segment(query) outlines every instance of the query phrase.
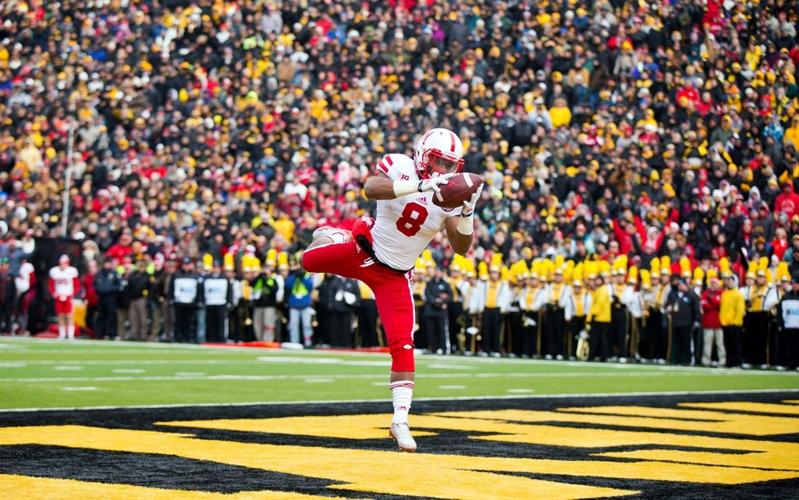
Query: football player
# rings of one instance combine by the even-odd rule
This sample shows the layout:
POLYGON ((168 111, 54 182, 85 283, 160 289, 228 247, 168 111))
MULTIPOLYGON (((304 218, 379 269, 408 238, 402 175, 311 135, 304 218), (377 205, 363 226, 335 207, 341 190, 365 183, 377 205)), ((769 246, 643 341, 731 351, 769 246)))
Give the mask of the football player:
POLYGON ((55 300, 55 312, 57 316, 59 339, 73 339, 75 329, 73 315, 73 298, 80 292, 80 283, 78 277, 78 272, 76 268, 71 266, 69 257, 66 254, 59 257, 58 265, 50 269, 49 274, 49 290, 52 296, 55 300))
POLYGON ((392 360, 390 382, 394 411, 390 432, 402 451, 415 451, 417 446, 409 430, 408 417, 414 386, 414 347, 413 334, 415 310, 412 293, 413 277, 412 272, 416 259, 443 228, 454 251, 460 255, 469 252, 473 237, 473 213, 480 194, 480 189, 459 209, 446 210, 434 204, 431 199, 452 176, 462 171, 464 162, 462 142, 453 131, 436 127, 423 134, 416 144, 413 158, 400 154, 387 154, 375 166, 375 174, 367 180, 364 190, 366 197, 377 201, 376 218, 360 218, 350 231, 322 226, 314 232, 314 240, 303 254, 303 266, 308 272, 337 274, 344 277, 361 280, 374 291, 377 308, 385 328, 392 360))

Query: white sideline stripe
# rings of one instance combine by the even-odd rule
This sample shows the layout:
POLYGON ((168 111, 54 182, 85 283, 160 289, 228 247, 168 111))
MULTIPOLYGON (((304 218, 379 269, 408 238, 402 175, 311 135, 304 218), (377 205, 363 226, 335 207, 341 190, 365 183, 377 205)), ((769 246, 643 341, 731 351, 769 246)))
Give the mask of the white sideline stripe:
MULTIPOLYGON (((43 353, 101 353, 106 354, 120 348, 124 354, 141 353, 151 354, 155 350, 182 352, 202 350, 205 354, 216 355, 245 352, 258 353, 262 355, 279 357, 290 353, 286 350, 234 345, 220 347, 188 344, 152 343, 82 339, 71 340, 43 339, 32 337, 3 337, 0 344, 11 344, 28 352, 43 353), (18 344, 27 344, 41 345, 56 344, 75 346, 73 349, 56 349, 38 350, 26 349, 18 344), (105 349, 88 350, 76 348, 87 345, 100 346, 105 349)), ((454 362, 474 362, 486 364, 510 364, 519 363, 527 365, 550 365, 564 367, 593 367, 612 368, 622 370, 646 367, 653 370, 704 373, 711 373, 712 368, 675 366, 631 363, 621 364, 586 361, 564 361, 539 359, 463 357, 459 356, 445 357, 429 354, 419 356, 419 361, 454 362)), ((327 350, 305 350, 303 351, 290 351, 291 356, 350 356, 385 357, 387 353, 373 352, 358 352, 327 350)), ((724 369, 726 373, 770 374, 778 373, 789 374, 791 372, 761 372, 757 370, 744 370, 740 368, 724 369)), ((240 363, 256 361, 250 359, 223 360, 222 363, 236 362, 240 363)), ((40 364, 51 364, 73 362, 88 363, 79 361, 63 361, 44 362, 40 364)), ((125 363, 147 363, 147 361, 125 361, 125 363)), ((215 362, 211 360, 203 361, 187 361, 192 363, 215 362)), ((162 364, 182 362, 164 360, 162 364)), ((104 361, 95 364, 111 363, 104 361)), ((23 361, 29 363, 37 363, 34 361, 23 361)))
POLYGON ((182 360, 37 360, 23 361, 19 363, 34 365, 60 365, 66 363, 85 365, 140 365, 147 364, 151 365, 194 364, 222 365, 227 364, 261 363, 255 360, 187 360, 182 360))
MULTIPOLYGON (((414 402, 419 402, 482 400, 547 399, 597 398, 608 397, 668 396, 727 394, 799 393, 799 389, 762 389, 758 390, 726 390, 692 391, 639 392, 617 393, 586 393, 539 395, 500 395, 478 396, 414 398, 414 402)), ((335 405, 344 404, 385 402, 385 398, 376 398, 374 399, 333 400, 274 401, 241 402, 227 403, 214 403, 143 405, 117 406, 65 407, 39 408, 0 409, 0 414, 5 413, 44 411, 110 410, 129 409, 187 408, 198 407, 229 407, 316 404, 331 404, 335 405)))
MULTIPOLYGON (((745 374, 755 376, 769 376, 774 375, 794 377, 799 377, 799 372, 792 371, 746 370, 740 368, 724 369, 715 368, 643 365, 639 364, 623 364, 528 360, 513 360, 509 359, 505 361, 522 361, 530 365, 539 364, 550 364, 554 366, 568 366, 580 368, 593 368, 616 369, 620 371, 606 371, 604 376, 627 376, 623 370, 638 370, 634 374, 657 375, 666 373, 716 375, 717 376, 745 374)), ((85 360, 69 359, 67 360, 23 360, 4 362, 0 362, 0 368, 7 367, 19 368, 29 365, 162 365, 185 364, 197 365, 260 364, 265 363, 256 359, 200 360, 189 360, 185 359, 171 360, 85 360)), ((585 373, 594 374, 599 372, 532 372, 524 372, 531 377, 562 376, 579 376, 585 373)), ((383 362, 361 362, 344 360, 342 364, 353 363, 362 366, 384 366, 383 362)), ((448 368, 459 370, 464 369, 467 365, 447 365, 448 368)), ((319 364, 334 364, 327 360, 320 360, 319 364)), ((484 358, 472 358, 473 362, 484 358)), ((463 363, 464 359, 452 360, 463 363)), ((465 369, 475 369, 480 367, 469 367, 465 369)), ((425 365, 437 368, 439 366, 425 365)), ((484 374, 475 374, 479 377, 484 374)))
POLYGON ((373 361, 348 360, 333 358, 311 358, 290 356, 270 357, 262 356, 257 358, 258 362, 279 363, 319 364, 350 366, 373 366, 388 367, 391 363, 388 359, 384 361, 371 360, 373 361))
POLYGON ((54 370, 59 371, 76 371, 83 370, 83 366, 71 365, 65 365, 63 366, 56 366, 55 365, 54 370))
POLYGON ((437 388, 444 390, 459 390, 464 389, 467 387, 464 385, 441 385, 437 388))
MULTIPOLYGON (((0 377, 0 382, 48 382, 91 381, 159 381, 182 380, 276 380, 305 379, 319 376, 315 374, 271 375, 242 375, 226 374, 206 375, 201 372, 176 372, 176 375, 150 376, 137 377, 133 376, 65 377, 27 377, 6 378, 0 377)), ((472 374, 460 373, 435 373, 417 374, 417 378, 422 379, 447 378, 527 378, 533 380, 539 378, 570 378, 603 377, 613 378, 624 377, 655 377, 683 375, 692 377, 691 373, 677 374, 669 374, 661 372, 643 372, 614 373, 610 372, 588 372, 544 373, 514 372, 505 373, 501 372, 472 374)), ((328 374, 324 378, 343 379, 360 379, 385 378, 386 374, 328 374)), ((726 372, 710 372, 708 375, 725 376, 726 372)), ((773 372, 774 376, 786 372, 773 372)))
POLYGON ((91 386, 76 386, 72 387, 62 387, 61 390, 66 391, 93 391, 97 390, 97 387, 91 386))
POLYGON ((536 392, 532 389, 521 388, 517 388, 515 389, 508 389, 507 393, 515 393, 522 394, 532 393, 536 392))
POLYGON ((143 373, 146 371, 143 369, 113 369, 112 372, 115 373, 130 373, 135 374, 139 373, 143 373))
POLYGON ((307 383, 333 383, 335 379, 331 378, 306 378, 303 380, 307 383))

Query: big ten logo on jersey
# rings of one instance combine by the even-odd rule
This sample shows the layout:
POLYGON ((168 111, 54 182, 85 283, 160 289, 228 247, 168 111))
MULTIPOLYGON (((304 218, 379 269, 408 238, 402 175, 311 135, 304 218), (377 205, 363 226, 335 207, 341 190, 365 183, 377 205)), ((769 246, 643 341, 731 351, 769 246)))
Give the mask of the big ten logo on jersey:
POLYGON ((410 179, 409 175, 405 174, 402 174, 400 177, 401 180, 408 180, 410 179))

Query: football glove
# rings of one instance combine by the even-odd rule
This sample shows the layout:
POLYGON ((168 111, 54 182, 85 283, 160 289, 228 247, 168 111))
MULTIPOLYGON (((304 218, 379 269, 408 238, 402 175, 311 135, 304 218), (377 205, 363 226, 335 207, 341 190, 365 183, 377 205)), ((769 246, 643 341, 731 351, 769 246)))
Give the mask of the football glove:
POLYGON ((437 193, 440 192, 440 186, 448 183, 451 177, 457 174, 451 173, 429 178, 429 179, 420 180, 418 184, 418 191, 420 192, 433 191, 437 193))
POLYGON ((461 213, 461 217, 468 217, 472 216, 476 206, 477 202, 479 199, 482 191, 483 185, 481 184, 479 188, 475 191, 469 201, 463 201, 463 207, 461 213))

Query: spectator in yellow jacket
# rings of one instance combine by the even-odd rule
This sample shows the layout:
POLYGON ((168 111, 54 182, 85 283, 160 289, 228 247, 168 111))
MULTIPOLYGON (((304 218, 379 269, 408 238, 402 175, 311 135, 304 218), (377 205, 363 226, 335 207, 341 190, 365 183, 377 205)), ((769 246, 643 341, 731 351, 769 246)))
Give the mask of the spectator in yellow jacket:
POLYGON ((597 355, 604 361, 609 357, 609 329, 611 318, 611 298, 609 290, 601 276, 596 276, 593 281, 591 308, 590 309, 585 322, 590 325, 591 347, 591 351, 596 359, 597 355))
POLYGON ((783 139, 785 146, 792 144, 795 149, 799 150, 799 115, 793 117, 792 122, 792 126, 788 128, 785 132, 783 139))
POLYGON ((553 106, 549 111, 549 112, 553 128, 567 127, 570 125, 572 114, 564 98, 557 98, 553 106))
POLYGON ((745 300, 743 294, 736 286, 736 279, 732 274, 728 274, 725 278, 725 289, 722 293, 719 315, 727 348, 727 362, 730 367, 740 366, 741 362, 741 337, 743 322, 745 311, 745 300))

